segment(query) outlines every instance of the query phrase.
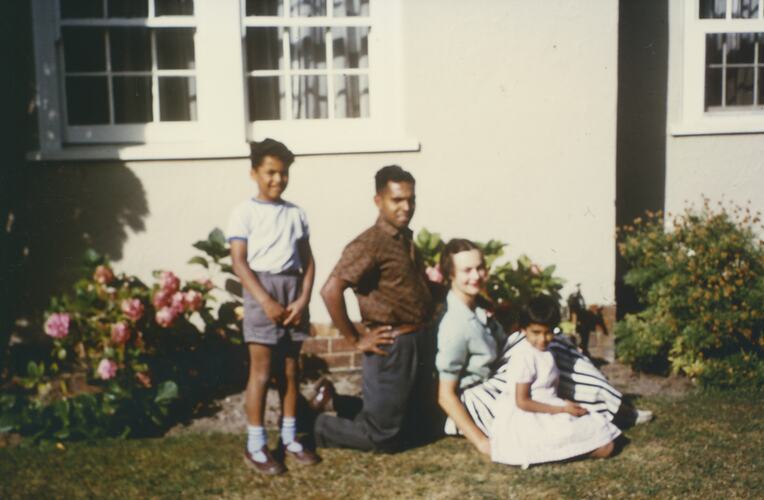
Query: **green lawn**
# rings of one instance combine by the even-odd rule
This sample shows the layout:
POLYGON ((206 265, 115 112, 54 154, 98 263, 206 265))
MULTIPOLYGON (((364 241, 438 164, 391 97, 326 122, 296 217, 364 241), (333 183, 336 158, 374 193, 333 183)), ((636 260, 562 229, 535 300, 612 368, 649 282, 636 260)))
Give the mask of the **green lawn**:
POLYGON ((696 393, 677 399, 655 397, 639 400, 640 406, 655 410, 656 421, 627 431, 630 442, 618 456, 606 461, 585 460, 569 463, 538 466, 526 470, 493 464, 482 458, 462 439, 448 438, 422 448, 395 455, 379 455, 340 450, 323 450, 324 463, 312 468, 294 468, 283 477, 262 477, 243 465, 242 454, 243 436, 190 434, 173 438, 67 444, 63 451, 51 445, 0 449, 0 498, 144 497, 170 497, 343 498, 489 498, 568 497, 751 498, 764 496, 764 419, 762 415, 764 393, 696 393))

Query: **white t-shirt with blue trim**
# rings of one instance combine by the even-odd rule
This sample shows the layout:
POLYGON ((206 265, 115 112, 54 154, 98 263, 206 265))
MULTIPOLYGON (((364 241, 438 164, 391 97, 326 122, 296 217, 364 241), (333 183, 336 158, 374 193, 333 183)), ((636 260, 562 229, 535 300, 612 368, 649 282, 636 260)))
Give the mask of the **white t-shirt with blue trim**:
POLYGON ((298 271, 303 269, 298 247, 298 241, 309 237, 309 228, 305 212, 299 206, 284 200, 270 202, 252 198, 235 207, 230 217, 226 235, 228 241, 239 239, 247 242, 247 262, 253 271, 276 273, 298 271))

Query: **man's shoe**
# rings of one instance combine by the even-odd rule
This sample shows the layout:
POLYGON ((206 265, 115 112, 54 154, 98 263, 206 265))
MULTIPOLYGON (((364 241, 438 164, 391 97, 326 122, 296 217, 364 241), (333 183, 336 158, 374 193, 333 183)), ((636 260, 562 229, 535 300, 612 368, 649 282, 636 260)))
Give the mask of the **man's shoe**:
POLYGON ((286 468, 284 464, 274 459, 266 445, 260 451, 265 454, 266 460, 262 462, 256 461, 248 449, 245 448, 244 456, 247 464, 254 468, 257 472, 269 475, 278 475, 286 472, 286 468))
POLYGON ((321 462, 321 458, 314 452, 307 449, 303 444, 301 451, 292 451, 280 441, 279 444, 279 456, 290 459, 301 465, 314 465, 321 462))
POLYGON ((317 386, 315 395, 313 397, 308 403, 309 407, 315 412, 320 413, 332 409, 333 405, 332 403, 335 393, 335 389, 333 383, 327 379, 323 379, 317 386))
POLYGON ((637 425, 646 423, 651 421, 654 416, 652 411, 635 409, 636 416, 634 424, 637 425))

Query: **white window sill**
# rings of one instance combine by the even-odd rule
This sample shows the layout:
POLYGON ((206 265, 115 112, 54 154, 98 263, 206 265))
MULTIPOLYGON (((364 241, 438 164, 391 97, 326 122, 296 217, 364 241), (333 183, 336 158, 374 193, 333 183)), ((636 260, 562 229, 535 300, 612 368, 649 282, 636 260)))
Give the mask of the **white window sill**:
POLYGON ((755 117, 735 115, 737 116, 717 116, 696 121, 691 121, 681 122, 674 124, 669 127, 669 133, 673 136, 727 135, 738 134, 753 134, 764 133, 764 121, 761 116, 755 117))
MULTIPOLYGON (((26 156, 28 161, 94 161, 101 160, 134 161, 200 159, 235 158, 245 158, 249 156, 249 147, 247 143, 222 144, 183 143, 148 144, 123 145, 116 144, 100 145, 72 145, 53 150, 29 151, 26 156)), ((359 143, 353 141, 345 144, 339 142, 332 144, 320 143, 286 144, 298 156, 312 155, 404 152, 415 152, 420 150, 419 140, 409 138, 400 138, 392 140, 378 140, 359 143)))

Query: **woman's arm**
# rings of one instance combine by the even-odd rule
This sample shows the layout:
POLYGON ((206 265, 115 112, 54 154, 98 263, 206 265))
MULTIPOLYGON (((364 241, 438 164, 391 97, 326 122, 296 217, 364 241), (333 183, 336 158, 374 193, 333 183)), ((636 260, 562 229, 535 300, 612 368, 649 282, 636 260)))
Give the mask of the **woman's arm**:
POLYGON ((517 383, 515 393, 516 404, 519 409, 529 412, 554 414, 561 413, 568 413, 576 417, 584 415, 588 413, 586 409, 577 404, 570 401, 566 401, 564 406, 556 406, 543 403, 533 400, 530 395, 530 383, 517 383))
POLYGON ((452 419, 459 430, 465 437, 469 441, 483 454, 490 455, 490 443, 488 438, 477 426, 470 416, 457 394, 457 388, 458 380, 440 379, 438 386, 438 403, 448 416, 452 419))

